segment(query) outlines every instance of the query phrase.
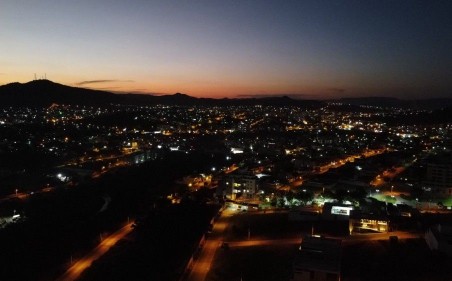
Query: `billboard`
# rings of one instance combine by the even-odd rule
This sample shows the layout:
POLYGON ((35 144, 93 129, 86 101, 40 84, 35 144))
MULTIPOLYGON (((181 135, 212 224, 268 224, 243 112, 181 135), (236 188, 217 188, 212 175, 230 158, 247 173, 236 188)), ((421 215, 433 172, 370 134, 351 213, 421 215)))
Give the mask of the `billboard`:
POLYGON ((331 210, 331 214, 336 215, 341 215, 348 216, 350 215, 350 211, 353 210, 353 206, 346 206, 348 207, 342 206, 332 206, 331 210))

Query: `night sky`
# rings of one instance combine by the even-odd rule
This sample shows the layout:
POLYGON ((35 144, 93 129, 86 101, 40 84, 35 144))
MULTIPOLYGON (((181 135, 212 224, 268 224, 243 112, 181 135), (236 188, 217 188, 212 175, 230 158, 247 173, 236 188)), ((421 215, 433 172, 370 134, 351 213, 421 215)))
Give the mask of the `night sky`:
POLYGON ((134 92, 164 94, 180 92, 199 97, 241 97, 271 95, 288 95, 312 99, 358 96, 391 96, 405 98, 452 97, 452 1, 379 0, 293 1, 240 0, 174 1, 135 0, 131 1, 83 0, 1 0, 0 8, 0 84, 31 81, 36 74, 62 84, 120 92, 134 92))

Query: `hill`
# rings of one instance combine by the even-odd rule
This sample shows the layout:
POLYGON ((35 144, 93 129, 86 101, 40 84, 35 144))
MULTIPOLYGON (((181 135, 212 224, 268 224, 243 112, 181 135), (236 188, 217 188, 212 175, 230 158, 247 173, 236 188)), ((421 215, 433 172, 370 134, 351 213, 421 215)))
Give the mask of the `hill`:
POLYGON ((286 97, 252 98, 238 99, 227 99, 197 98, 179 93, 172 95, 166 95, 158 96, 143 94, 116 94, 104 91, 95 90, 68 86, 56 83, 49 80, 35 80, 27 83, 13 83, 0 86, 0 104, 3 106, 47 106, 54 103, 61 104, 96 105, 122 104, 127 105, 153 105, 157 104, 174 105, 202 105, 217 106, 240 105, 248 106, 259 105, 292 106, 313 107, 323 105, 323 102, 312 100, 297 100, 286 97))

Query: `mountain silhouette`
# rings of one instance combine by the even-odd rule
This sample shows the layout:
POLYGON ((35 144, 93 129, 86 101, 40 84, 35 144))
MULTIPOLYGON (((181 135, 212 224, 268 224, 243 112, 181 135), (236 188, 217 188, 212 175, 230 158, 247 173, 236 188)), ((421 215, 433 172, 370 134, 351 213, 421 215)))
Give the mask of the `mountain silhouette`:
POLYGON ((0 87, 0 101, 2 105, 19 106, 27 105, 28 106, 45 106, 53 103, 64 104, 100 104, 105 102, 118 100, 116 95, 108 92, 72 87, 60 84, 47 80, 36 80, 23 84, 19 83, 13 83, 1 86, 0 87))
MULTIPOLYGON (((97 90, 68 86, 43 79, 44 80, 35 80, 25 83, 12 83, 0 86, 0 106, 48 106, 54 103, 61 104, 93 105, 97 106, 114 104, 133 105, 154 105, 158 104, 169 105, 185 105, 189 106, 194 105, 219 106, 249 106, 262 105, 285 106, 294 106, 315 108, 326 104, 323 101, 294 99, 287 96, 251 98, 224 98, 220 99, 208 98, 197 98, 181 93, 169 95, 131 94, 120 94, 97 90)), ((405 100, 389 97, 360 97, 356 98, 343 98, 334 101, 344 105, 355 106, 366 105, 371 106, 428 109, 433 110, 452 106, 452 99, 448 98, 435 98, 419 100, 405 100)))

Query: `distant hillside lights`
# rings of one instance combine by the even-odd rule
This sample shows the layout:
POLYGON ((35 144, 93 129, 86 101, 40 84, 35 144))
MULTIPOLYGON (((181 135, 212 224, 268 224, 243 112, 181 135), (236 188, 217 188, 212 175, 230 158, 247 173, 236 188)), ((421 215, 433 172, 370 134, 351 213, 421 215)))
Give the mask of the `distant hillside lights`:
POLYGON ((69 177, 61 173, 59 173, 56 175, 57 179, 58 179, 62 182, 66 182, 69 181, 69 177))
POLYGON ((401 137, 402 138, 409 138, 418 137, 418 134, 402 133, 396 133, 396 135, 401 137))
POLYGON ((130 142, 129 142, 124 146, 123 146, 122 150, 125 152, 131 152, 135 151, 139 149, 138 144, 138 142, 134 141, 130 142))
POLYGON ((347 124, 343 124, 339 126, 338 125, 338 129, 347 130, 351 130, 355 127, 353 125, 347 124))
POLYGON ((181 183, 186 184, 190 191, 194 191, 198 190, 203 187, 207 187, 211 185, 212 181, 212 174, 204 174, 200 173, 202 174, 191 175, 184 177, 181 181, 181 183))

